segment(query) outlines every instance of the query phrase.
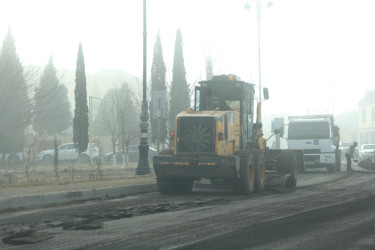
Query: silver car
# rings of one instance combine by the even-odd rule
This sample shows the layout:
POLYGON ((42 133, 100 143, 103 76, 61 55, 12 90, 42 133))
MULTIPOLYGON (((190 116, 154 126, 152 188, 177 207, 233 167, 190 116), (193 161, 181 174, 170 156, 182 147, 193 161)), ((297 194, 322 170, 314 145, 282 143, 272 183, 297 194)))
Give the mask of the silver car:
POLYGON ((359 150, 359 158, 360 160, 373 159, 375 158, 375 144, 363 144, 359 150))
MULTIPOLYGON (((73 161, 78 160, 78 151, 74 143, 68 143, 58 146, 58 160, 61 161, 73 161)), ((40 152, 40 153, 38 157, 39 160, 46 164, 52 164, 54 159, 54 149, 51 149, 40 152)), ((89 158, 90 154, 89 145, 86 151, 81 153, 80 156, 80 162, 83 163, 89 163, 89 158)), ((92 144, 92 153, 93 159, 97 158, 99 154, 99 150, 97 146, 93 143, 92 144)))

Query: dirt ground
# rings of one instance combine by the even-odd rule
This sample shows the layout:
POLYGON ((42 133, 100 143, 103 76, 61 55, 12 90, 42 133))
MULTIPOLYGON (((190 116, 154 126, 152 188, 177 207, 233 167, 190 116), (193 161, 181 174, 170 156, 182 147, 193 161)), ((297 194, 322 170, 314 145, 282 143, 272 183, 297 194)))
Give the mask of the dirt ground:
POLYGON ((367 170, 371 171, 375 171, 375 161, 370 159, 366 159, 366 160, 361 161, 358 163, 358 167, 359 166, 367 170))

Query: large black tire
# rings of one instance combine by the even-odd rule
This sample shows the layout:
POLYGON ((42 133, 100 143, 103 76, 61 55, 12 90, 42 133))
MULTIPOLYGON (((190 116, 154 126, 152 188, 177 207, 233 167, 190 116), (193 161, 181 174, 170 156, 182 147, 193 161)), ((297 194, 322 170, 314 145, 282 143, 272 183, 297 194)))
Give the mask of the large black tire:
POLYGON ((337 150, 335 154, 335 163, 336 171, 340 172, 341 170, 341 151, 339 150, 337 150))
POLYGON ((157 178, 157 183, 158 189, 161 194, 187 194, 191 192, 193 188, 194 184, 193 180, 187 179, 164 178, 163 178, 157 178))
POLYGON ((265 160, 264 153, 260 151, 256 154, 254 154, 255 172, 255 183, 254 192, 258 193, 264 191, 265 185, 265 160))
MULTIPOLYGON (((186 194, 191 193, 192 190, 194 186, 194 180, 190 179, 174 178, 157 178, 157 183, 158 189, 161 194, 186 194)), ((160 151, 159 155, 173 155, 173 150, 171 149, 165 149, 160 151)))
POLYGON ((287 187, 295 187, 297 183, 297 161, 293 151, 283 151, 281 155, 280 170, 281 173, 286 174, 290 174, 291 176, 292 177, 288 179, 285 185, 287 187))
POLYGON ((241 152, 240 153, 240 177, 239 179, 235 181, 233 188, 235 193, 245 195, 249 195, 253 193, 255 188, 255 178, 256 174, 255 167, 256 169, 256 164, 254 164, 253 155, 248 151, 243 151, 241 152))

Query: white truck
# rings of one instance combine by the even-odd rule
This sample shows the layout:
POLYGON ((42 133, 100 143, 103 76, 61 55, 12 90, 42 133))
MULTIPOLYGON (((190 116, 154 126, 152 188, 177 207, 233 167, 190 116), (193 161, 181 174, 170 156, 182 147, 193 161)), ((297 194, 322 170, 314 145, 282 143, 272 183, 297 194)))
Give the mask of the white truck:
POLYGON ((339 127, 335 125, 333 115, 304 115, 300 116, 288 116, 289 123, 288 126, 288 149, 298 149, 304 151, 304 160, 306 168, 320 168, 325 167, 330 172, 341 171, 341 152, 339 149, 340 138, 339 127))

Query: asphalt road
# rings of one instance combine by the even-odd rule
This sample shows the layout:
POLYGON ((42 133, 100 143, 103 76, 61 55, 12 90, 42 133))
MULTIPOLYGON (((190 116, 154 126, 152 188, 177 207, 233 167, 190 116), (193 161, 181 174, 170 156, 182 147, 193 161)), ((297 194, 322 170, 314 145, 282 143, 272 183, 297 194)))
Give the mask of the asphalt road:
POLYGON ((248 197, 234 195, 229 189, 214 189, 208 185, 197 187, 191 195, 177 196, 164 196, 157 193, 152 193, 109 200, 105 199, 79 203, 33 208, 0 214, 0 249, 214 249, 375 249, 375 174, 367 173, 339 173, 331 174, 323 172, 310 172, 299 176, 297 188, 289 190, 268 191, 248 197))

